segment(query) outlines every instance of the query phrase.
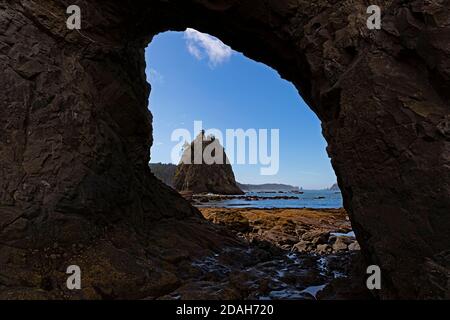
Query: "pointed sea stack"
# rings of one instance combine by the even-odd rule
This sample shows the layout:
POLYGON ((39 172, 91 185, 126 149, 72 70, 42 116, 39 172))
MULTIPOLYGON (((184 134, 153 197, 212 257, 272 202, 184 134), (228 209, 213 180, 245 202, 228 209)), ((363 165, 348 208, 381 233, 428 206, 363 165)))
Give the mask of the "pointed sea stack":
POLYGON ((178 166, 174 178, 174 185, 175 189, 181 192, 190 191, 195 194, 204 193, 209 193, 229 195, 245 194, 237 185, 233 171, 224 150, 219 141, 212 136, 206 136, 203 130, 191 144, 186 147, 179 165, 178 166), (206 157, 201 156, 206 155, 206 157))

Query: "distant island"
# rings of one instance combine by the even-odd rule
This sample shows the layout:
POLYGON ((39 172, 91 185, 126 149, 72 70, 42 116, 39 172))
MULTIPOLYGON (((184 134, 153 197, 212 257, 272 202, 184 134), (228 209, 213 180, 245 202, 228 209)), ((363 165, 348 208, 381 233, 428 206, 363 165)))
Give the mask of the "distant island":
POLYGON ((244 184, 236 182, 232 167, 229 163, 224 149, 218 140, 213 136, 206 136, 203 129, 190 145, 187 145, 183 151, 182 159, 178 165, 158 163, 149 164, 150 169, 155 176, 167 185, 180 192, 190 192, 194 194, 210 193, 214 194, 231 195, 239 195, 245 192, 295 192, 299 193, 303 190, 296 186, 278 183, 256 184, 244 184), (208 147, 214 147, 214 152, 221 151, 223 159, 222 164, 210 164, 202 163, 193 165, 195 148, 196 143, 202 145, 202 152, 208 147))
POLYGON ((241 195, 245 193, 237 186, 233 170, 225 151, 219 140, 212 135, 207 135, 203 129, 194 140, 190 144, 185 146, 181 160, 176 169, 173 181, 174 187, 178 192, 198 194, 207 193, 226 195, 241 195), (196 162, 196 153, 199 145, 201 147, 200 152, 201 161, 196 162), (212 157, 213 163, 208 164, 204 157, 205 153, 212 157))
POLYGON ((259 184, 261 185, 245 184, 237 183, 241 190, 245 191, 246 192, 277 192, 284 191, 282 192, 300 191, 300 188, 295 186, 282 184, 259 184))
POLYGON ((154 175, 163 182, 181 193, 189 194, 198 194, 207 193, 227 195, 240 195, 245 194, 237 185, 233 171, 223 147, 220 143, 218 139, 211 135, 206 135, 203 129, 192 142, 184 148, 182 157, 180 163, 176 166, 172 164, 149 164, 150 168, 154 175), (213 150, 213 154, 217 154, 218 159, 214 159, 220 161, 208 164, 202 160, 200 163, 195 163, 195 154, 197 145, 201 146, 202 156, 207 148, 213 150))

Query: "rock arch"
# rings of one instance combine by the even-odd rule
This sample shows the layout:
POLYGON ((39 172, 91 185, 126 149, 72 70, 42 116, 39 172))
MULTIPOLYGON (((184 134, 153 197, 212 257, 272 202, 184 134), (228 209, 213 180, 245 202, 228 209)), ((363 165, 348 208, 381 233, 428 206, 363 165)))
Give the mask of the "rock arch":
POLYGON ((383 273, 382 298, 449 298, 450 203, 449 92, 450 82, 449 1, 376 1, 383 10, 383 30, 373 31, 366 29, 366 1, 220 0, 121 1, 117 0, 76 1, 82 8, 82 31, 68 31, 65 26, 65 8, 60 1, 4 1, 0 2, 0 63, 2 67, 0 125, 0 291, 16 297, 40 297, 52 291, 63 277, 65 261, 75 258, 86 265, 87 282, 96 283, 77 297, 109 297, 112 293, 99 288, 111 281, 116 295, 129 298, 140 297, 137 288, 129 285, 130 279, 144 283, 148 295, 154 294, 153 282, 161 281, 168 287, 174 285, 163 263, 152 277, 145 274, 145 264, 137 262, 151 248, 165 249, 180 243, 181 227, 192 251, 210 247, 222 240, 197 217, 197 212, 170 190, 160 185, 148 171, 149 151, 152 140, 151 116, 147 111, 149 89, 144 74, 144 49, 154 35, 167 30, 183 30, 190 27, 215 35, 251 58, 273 67, 286 79, 293 82, 322 122, 323 131, 350 217, 368 263, 380 265, 383 273), (203 229, 210 242, 206 243, 184 231, 203 229), (162 234, 170 236, 166 242, 155 238, 162 234))

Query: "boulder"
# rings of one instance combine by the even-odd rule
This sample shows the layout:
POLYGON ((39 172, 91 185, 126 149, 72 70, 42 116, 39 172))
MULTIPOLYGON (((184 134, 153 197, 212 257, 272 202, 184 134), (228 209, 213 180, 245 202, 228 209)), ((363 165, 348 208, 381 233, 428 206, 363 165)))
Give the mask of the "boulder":
POLYGON ((304 241, 303 240, 299 242, 292 247, 292 251, 297 252, 303 253, 307 253, 310 252, 313 246, 312 245, 310 242, 304 241))
POLYGON ((329 234, 329 232, 324 232, 320 230, 310 230, 312 231, 308 231, 303 234, 301 239, 305 241, 308 241, 315 245, 320 244, 324 244, 328 242, 329 234))
POLYGON ((346 251, 348 248, 348 241, 347 237, 337 237, 336 240, 332 246, 333 250, 333 251, 337 252, 346 251))
POLYGON ((231 215, 226 212, 218 211, 206 217, 211 221, 216 224, 225 226, 230 229, 236 232, 241 232, 243 233, 251 231, 250 225, 249 224, 249 220, 242 215, 238 213, 231 215))
POLYGON ((316 253, 320 254, 322 255, 331 253, 332 249, 328 244, 319 244, 316 248, 316 253))
POLYGON ((355 241, 353 242, 349 245, 348 246, 348 250, 353 251, 357 251, 361 249, 359 243, 355 241))

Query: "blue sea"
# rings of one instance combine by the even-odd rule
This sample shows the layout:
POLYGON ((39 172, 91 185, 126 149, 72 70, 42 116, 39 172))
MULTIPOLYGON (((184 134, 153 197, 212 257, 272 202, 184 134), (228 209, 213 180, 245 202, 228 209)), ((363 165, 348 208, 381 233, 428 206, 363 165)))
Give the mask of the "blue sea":
POLYGON ((278 199, 256 200, 230 199, 219 201, 212 201, 200 206, 211 207, 245 208, 316 208, 320 209, 329 208, 342 208, 343 206, 342 194, 338 191, 324 190, 304 190, 302 194, 291 193, 287 192, 283 193, 247 192, 246 195, 252 196, 269 197, 290 196, 299 198, 297 199, 278 199))

